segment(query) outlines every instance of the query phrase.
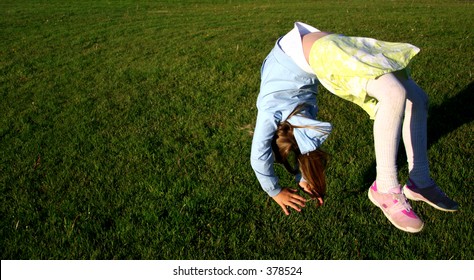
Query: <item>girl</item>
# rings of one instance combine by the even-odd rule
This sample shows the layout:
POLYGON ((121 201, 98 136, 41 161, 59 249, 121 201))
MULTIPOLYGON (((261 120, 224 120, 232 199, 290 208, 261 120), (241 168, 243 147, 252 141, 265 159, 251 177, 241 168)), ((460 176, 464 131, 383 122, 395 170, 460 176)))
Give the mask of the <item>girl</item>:
POLYGON ((417 47, 404 43, 390 43, 369 38, 351 37, 323 32, 307 24, 296 22, 293 29, 279 40, 262 65, 260 92, 257 101, 258 113, 251 151, 251 165, 264 191, 278 203, 287 216, 289 207, 299 212, 308 200, 297 194, 297 190, 280 186, 273 167, 274 162, 283 163, 287 170, 294 174, 298 184, 318 205, 322 205, 326 189, 324 173, 327 156, 320 148, 332 129, 330 124, 316 120, 317 110, 316 97, 318 82, 337 96, 355 103, 364 109, 374 121, 373 133, 377 167, 376 179, 368 191, 369 198, 397 228, 410 232, 419 232, 423 227, 423 222, 414 212, 406 198, 424 201, 440 210, 456 211, 459 205, 446 196, 430 177, 428 163, 426 134, 428 101, 427 96, 409 76, 407 68, 410 61, 419 51, 417 47), (396 158, 400 137, 404 141, 409 167, 409 178, 407 184, 401 189, 397 176, 396 158), (288 158, 293 155, 296 162, 292 167, 288 158))

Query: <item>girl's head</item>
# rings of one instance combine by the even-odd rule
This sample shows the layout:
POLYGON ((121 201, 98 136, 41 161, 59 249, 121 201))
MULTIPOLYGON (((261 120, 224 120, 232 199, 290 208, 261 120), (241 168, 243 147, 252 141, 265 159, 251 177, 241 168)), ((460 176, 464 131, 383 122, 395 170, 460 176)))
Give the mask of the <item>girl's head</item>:
MULTIPOLYGON (((272 149, 275 157, 275 161, 284 165, 289 172, 296 175, 298 172, 298 168, 304 178, 308 184, 308 187, 305 191, 309 193, 312 198, 318 198, 321 202, 326 193, 326 186, 325 173, 328 157, 327 153, 318 148, 302 155, 299 148, 294 133, 294 129, 302 127, 292 125, 291 123, 286 120, 279 124, 272 142, 272 149), (294 161, 293 166, 289 161, 294 161)), ((298 106, 290 115, 288 119, 297 114, 301 111, 303 106, 298 106)), ((310 129, 314 129, 311 127, 304 127, 310 129)))

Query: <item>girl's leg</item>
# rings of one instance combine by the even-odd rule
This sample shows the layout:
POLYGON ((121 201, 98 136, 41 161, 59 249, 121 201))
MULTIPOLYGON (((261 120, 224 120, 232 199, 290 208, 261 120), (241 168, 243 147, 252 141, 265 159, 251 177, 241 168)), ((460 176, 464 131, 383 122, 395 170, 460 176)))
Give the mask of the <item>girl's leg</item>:
POLYGON ((459 206, 456 202, 449 198, 435 183, 430 177, 429 166, 427 152, 427 120, 428 100, 427 95, 412 79, 402 81, 407 91, 407 99, 405 111, 405 118, 402 131, 408 161, 409 171, 409 181, 403 189, 404 194, 410 199, 422 201, 426 202, 437 209, 445 211, 454 211, 458 210, 459 206))
POLYGON ((405 109, 407 94, 405 87, 399 79, 402 79, 399 73, 389 73, 367 83, 367 91, 369 95, 377 99, 379 106, 375 118, 373 132, 377 167, 376 168, 377 174, 376 179, 378 191, 383 193, 394 192, 399 192, 400 188, 398 179, 396 162, 398 149, 401 136, 401 131, 402 121, 405 109))
POLYGON ((390 73, 382 76, 375 80, 368 81, 367 90, 368 94, 378 100, 378 109, 375 117, 374 126, 374 137, 377 168, 376 180, 369 189, 368 196, 372 203, 379 207, 392 224, 402 230, 410 232, 418 232, 422 230, 424 223, 416 214, 412 209, 401 189, 397 176, 397 169, 396 162, 401 134, 402 119, 404 114, 407 95, 407 91, 402 82, 406 78, 400 73, 390 73))
POLYGON ((374 137, 377 168, 376 180, 369 189, 368 196, 371 201, 382 210, 384 214, 394 226, 402 230, 410 232, 418 232, 422 230, 424 223, 416 214, 412 209, 401 189, 397 176, 397 169, 396 162, 401 134, 401 128, 407 96, 407 92, 402 82, 403 78, 399 73, 392 73, 381 76, 377 79, 368 82, 367 89, 369 95, 377 99, 379 106, 375 117, 374 126, 374 137))
POLYGON ((406 151, 409 170, 409 178, 419 187, 428 187, 433 185, 433 182, 430 177, 429 166, 427 152, 427 125, 428 103, 428 98, 425 92, 411 79, 407 79, 402 81, 407 91, 407 99, 405 109, 405 117, 402 130, 402 135, 406 151))

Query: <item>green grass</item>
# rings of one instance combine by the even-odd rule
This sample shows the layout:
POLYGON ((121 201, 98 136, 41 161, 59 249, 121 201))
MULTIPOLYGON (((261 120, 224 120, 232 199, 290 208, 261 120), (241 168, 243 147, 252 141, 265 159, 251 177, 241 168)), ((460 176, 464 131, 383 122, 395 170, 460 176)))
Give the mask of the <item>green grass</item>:
MULTIPOLYGON (((474 126, 472 108, 474 52, 474 7, 472 1, 341 1, 299 1, 291 6, 288 1, 114 1, 2 0, 0 4, 0 182, 1 200, 0 249, 2 259, 472 259, 474 255, 473 235, 474 211, 472 204, 474 179, 472 167, 474 126), (306 207, 302 213, 284 216, 278 206, 260 188, 249 163, 251 132, 256 116, 255 100, 258 93, 260 64, 278 37, 290 29, 295 20, 304 21, 324 30, 385 40, 409 42, 423 49, 412 65, 414 78, 430 96, 429 154, 433 176, 446 192, 461 204, 461 211, 454 213, 440 212, 418 202, 412 205, 427 224, 420 234, 408 234, 394 228, 367 199, 366 190, 374 178, 374 155, 372 143, 371 122, 363 110, 320 89, 320 119, 332 122, 335 128, 324 148, 332 154, 328 175, 328 198, 324 208, 306 207)), ((290 177, 278 166, 282 185, 293 185, 290 177)), ((400 180, 406 180, 407 167, 401 155, 400 180)))

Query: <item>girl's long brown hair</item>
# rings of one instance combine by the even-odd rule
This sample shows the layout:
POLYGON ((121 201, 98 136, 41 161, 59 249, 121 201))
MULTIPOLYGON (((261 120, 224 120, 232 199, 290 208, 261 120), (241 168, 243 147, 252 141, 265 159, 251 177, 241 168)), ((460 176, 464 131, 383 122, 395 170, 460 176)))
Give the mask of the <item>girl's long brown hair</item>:
MULTIPOLYGON (((302 127, 292 125, 286 120, 280 123, 273 138, 272 145, 272 149, 275 156, 275 161, 284 165, 287 171, 295 175, 298 173, 298 167, 302 175, 309 185, 310 196, 314 198, 319 198, 323 199, 326 193, 326 188, 325 171, 329 155, 320 149, 319 148, 306 154, 301 154, 297 143, 293 133, 294 128, 300 128, 302 127), (289 161, 292 154, 294 155, 297 162, 296 167, 292 166, 289 161)), ((301 112, 306 105, 301 103, 289 116, 288 119, 292 116, 301 112)), ((310 129, 313 127, 305 127, 310 129)))

